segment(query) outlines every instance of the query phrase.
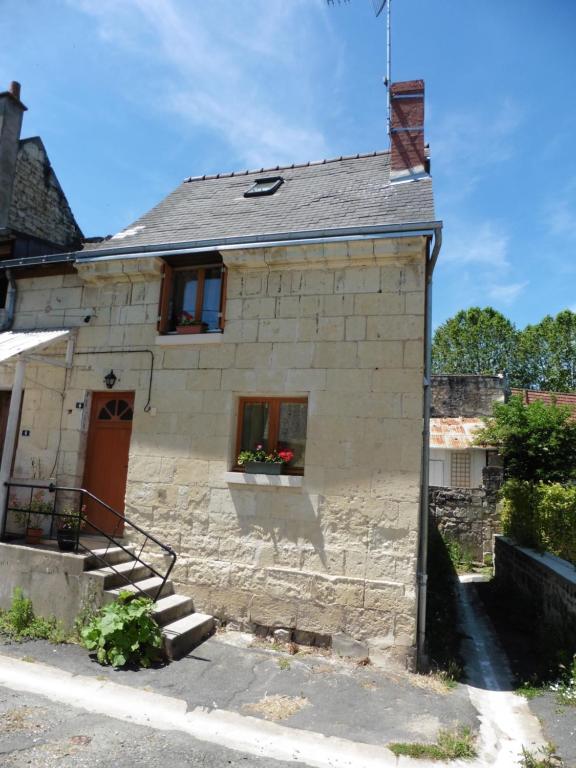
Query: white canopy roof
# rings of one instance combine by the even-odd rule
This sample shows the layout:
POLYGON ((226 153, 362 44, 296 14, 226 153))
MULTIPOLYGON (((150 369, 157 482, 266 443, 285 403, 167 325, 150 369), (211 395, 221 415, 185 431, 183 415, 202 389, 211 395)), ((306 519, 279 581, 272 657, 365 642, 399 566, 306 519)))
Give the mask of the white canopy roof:
POLYGON ((9 360, 25 352, 35 351, 43 348, 57 340, 65 340, 70 334, 70 329, 57 329, 54 330, 8 331, 0 334, 0 364, 9 360))

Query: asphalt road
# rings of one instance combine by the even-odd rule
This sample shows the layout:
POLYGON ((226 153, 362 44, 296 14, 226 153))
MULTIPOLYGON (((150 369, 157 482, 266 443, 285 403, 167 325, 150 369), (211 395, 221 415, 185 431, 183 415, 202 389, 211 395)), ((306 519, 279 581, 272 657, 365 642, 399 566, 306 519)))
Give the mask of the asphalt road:
POLYGON ((45 698, 0 688, 0 767, 5 768, 101 768, 220 768, 230 766, 234 768, 294 768, 294 764, 251 756, 198 741, 180 732, 156 730, 89 713, 51 701, 45 698))

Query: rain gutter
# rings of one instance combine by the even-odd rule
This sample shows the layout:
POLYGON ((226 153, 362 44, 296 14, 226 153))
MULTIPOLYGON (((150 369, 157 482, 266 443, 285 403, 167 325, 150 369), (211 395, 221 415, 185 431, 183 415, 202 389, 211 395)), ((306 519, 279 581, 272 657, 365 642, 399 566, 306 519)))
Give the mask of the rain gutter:
POLYGON ((235 250, 246 248, 266 248, 293 245, 316 244, 354 240, 360 240, 423 236, 432 236, 440 223, 435 221, 402 224, 345 227, 317 230, 309 230, 237 237, 225 237, 166 244, 149 244, 106 248, 8 260, 1 262, 0 267, 23 267, 62 262, 86 262, 151 257, 175 256, 201 252, 235 250))
POLYGON ((419 670, 424 670, 428 664, 425 650, 426 630, 428 543, 429 537, 429 473, 430 439, 431 381, 432 314, 432 277, 442 243, 442 222, 435 222, 434 233, 434 241, 431 253, 426 262, 426 274, 425 297, 426 306, 425 321, 423 423, 421 484, 419 529, 419 542, 417 572, 417 666, 419 670))

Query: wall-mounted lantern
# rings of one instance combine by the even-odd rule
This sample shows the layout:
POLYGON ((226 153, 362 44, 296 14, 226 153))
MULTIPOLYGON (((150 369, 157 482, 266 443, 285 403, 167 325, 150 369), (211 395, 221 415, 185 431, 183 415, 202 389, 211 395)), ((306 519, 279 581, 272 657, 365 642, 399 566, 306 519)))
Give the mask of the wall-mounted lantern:
POLYGON ((111 371, 104 377, 104 381, 108 389, 112 389, 114 386, 117 380, 117 376, 115 375, 113 370, 109 370, 111 371))

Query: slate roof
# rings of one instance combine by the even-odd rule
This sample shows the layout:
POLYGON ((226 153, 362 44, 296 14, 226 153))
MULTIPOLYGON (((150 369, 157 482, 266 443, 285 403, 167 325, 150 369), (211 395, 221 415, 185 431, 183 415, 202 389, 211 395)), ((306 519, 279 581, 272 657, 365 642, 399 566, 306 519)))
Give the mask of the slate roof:
POLYGON ((358 226, 374 226, 426 222, 434 221, 432 182, 429 177, 407 183, 391 184, 389 177, 389 152, 376 152, 306 164, 189 178, 156 206, 114 237, 101 243, 90 245, 90 252, 124 246, 155 245, 225 238, 244 237, 358 226), (258 177, 280 175, 285 181, 273 195, 245 198, 244 193, 258 177))

